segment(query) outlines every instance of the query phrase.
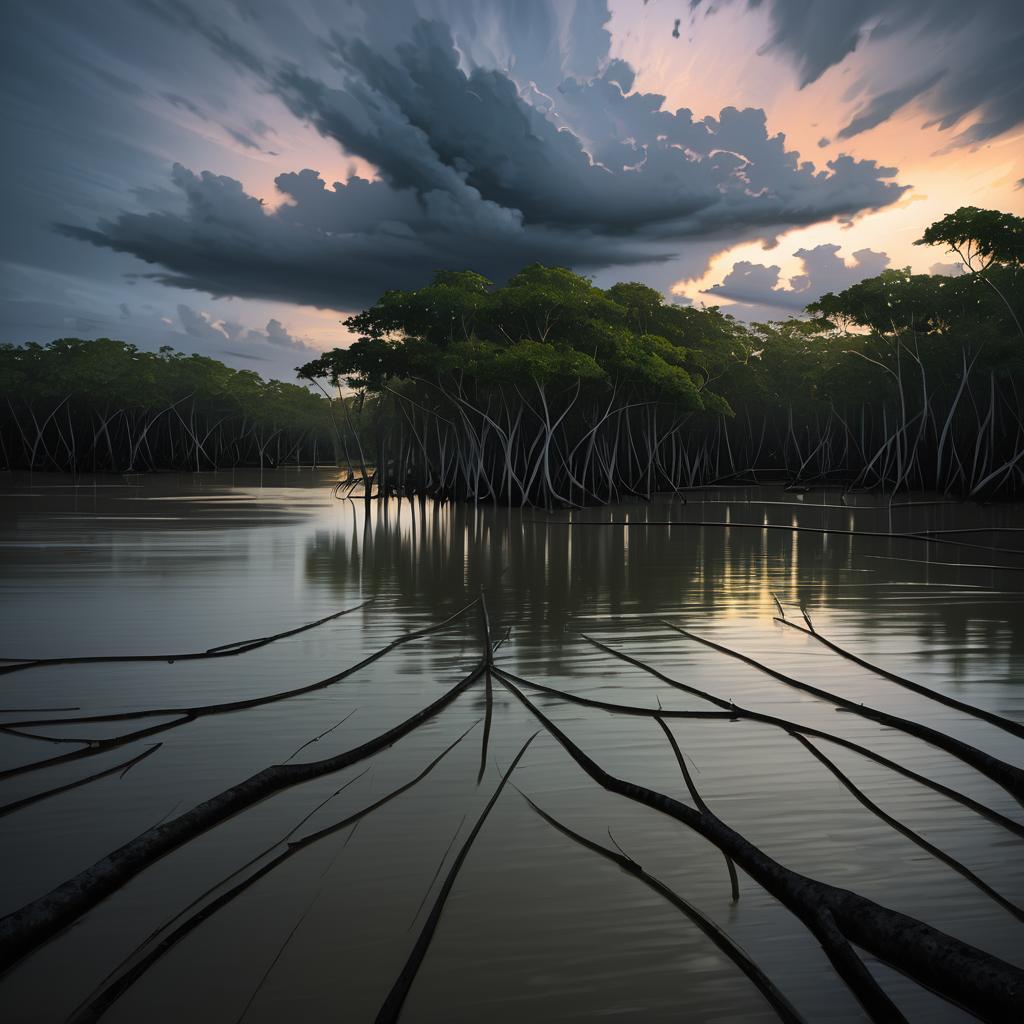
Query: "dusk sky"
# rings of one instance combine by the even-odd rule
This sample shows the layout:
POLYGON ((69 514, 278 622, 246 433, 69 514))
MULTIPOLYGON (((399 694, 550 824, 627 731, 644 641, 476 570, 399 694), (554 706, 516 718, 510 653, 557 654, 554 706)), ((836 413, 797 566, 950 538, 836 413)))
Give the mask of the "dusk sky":
POLYGON ((603 286, 621 280, 643 280, 680 302, 714 304, 747 320, 796 315, 807 302, 892 266, 952 274, 955 261, 940 250, 912 246, 928 223, 965 204, 1024 214, 1024 4, 1019 0, 648 0, 477 0, 300 0, 102 0, 8 0, 2 7, 2 101, 5 131, 0 342, 112 336, 152 349, 164 343, 289 380, 294 366, 347 339, 339 321, 390 287, 419 287, 438 269, 475 269, 498 281, 534 261, 574 267, 603 286))

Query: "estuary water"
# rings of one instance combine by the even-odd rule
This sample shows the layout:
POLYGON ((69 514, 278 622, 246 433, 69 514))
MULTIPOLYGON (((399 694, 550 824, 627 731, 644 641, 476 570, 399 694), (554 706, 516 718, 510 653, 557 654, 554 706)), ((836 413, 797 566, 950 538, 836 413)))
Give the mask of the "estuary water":
MULTIPOLYGON (((802 632, 774 621, 779 608, 860 657, 940 692, 1024 724, 1024 516, 1020 505, 985 506, 819 490, 797 495, 777 487, 724 487, 570 513, 403 501, 368 506, 334 497, 334 472, 295 470, 78 480, 40 475, 0 480, 0 657, 21 658, 194 652, 289 630, 349 608, 349 614, 243 654, 207 660, 49 665, 0 676, 0 722, 201 706, 270 695, 332 676, 406 633, 444 621, 484 591, 498 666, 535 682, 595 700, 652 709, 714 710, 711 705, 594 645, 594 639, 679 681, 741 706, 843 736, 1024 823, 1024 809, 998 785, 941 750, 815 697, 669 628, 669 622, 845 698, 932 726, 1022 766, 1024 740, 870 673, 802 632), (938 543, 904 536, 849 536, 849 532, 904 533, 945 530, 938 543)), ((371 759, 279 793, 163 858, 0 979, 0 1016, 7 1022, 63 1021, 140 942, 199 895, 298 826, 293 839, 342 819, 415 777, 463 732, 465 736, 426 777, 376 812, 306 848, 252 885, 158 960, 104 1015, 114 1022, 371 1022, 412 949, 446 874, 503 773, 539 721, 495 677, 486 752, 487 687, 479 680, 439 714, 371 759)), ((632 857, 720 926, 812 1022, 857 1022, 866 1018, 801 922, 741 871, 735 903, 721 853, 682 823, 601 789, 541 730, 493 808, 461 868, 402 1015, 409 1022, 631 1021, 751 1022, 777 1019, 755 987, 694 924, 650 888, 547 824, 522 794, 579 834, 632 857)), ((122 747, 0 780, 0 805, 119 766, 159 743, 143 760, 0 817, 0 914, 19 908, 144 831, 274 763, 317 760, 360 745, 428 705, 472 670, 483 652, 483 620, 475 606, 441 630, 405 644, 334 684, 272 704, 197 718, 122 747)), ((1024 966, 1024 924, 865 807, 828 768, 783 729, 742 720, 678 718, 670 724, 703 799, 727 823, 785 866, 900 910, 1010 961, 1024 966)), ((1024 904, 1024 841, 947 797, 824 739, 818 746, 876 805, 966 865, 1007 899, 1024 904)), ((533 702, 608 771, 689 801, 675 754, 653 718, 616 714, 531 691, 533 702)), ((974 1019, 865 955, 867 966, 913 1022, 974 1019)), ((0 772, 82 747, 0 732, 0 772)), ((101 739, 172 718, 25 727, 54 739, 101 739)))

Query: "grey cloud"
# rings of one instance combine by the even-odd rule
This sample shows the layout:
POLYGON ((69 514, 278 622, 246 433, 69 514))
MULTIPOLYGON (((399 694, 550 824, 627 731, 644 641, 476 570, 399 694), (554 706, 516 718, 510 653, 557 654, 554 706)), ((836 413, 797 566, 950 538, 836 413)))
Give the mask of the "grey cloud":
POLYGON ((206 114, 199 105, 185 97, 174 93, 165 93, 163 97, 167 102, 179 109, 184 110, 205 121, 209 119, 206 114))
MULTIPOLYGON (((705 293, 745 304, 758 304, 795 305, 786 301, 786 290, 779 287, 781 268, 777 265, 768 266, 747 261, 738 261, 727 274, 721 283, 705 289, 705 293)), ((797 301, 794 308, 801 308, 804 303, 797 301)))
POLYGON ((297 347, 305 349, 304 343, 292 336, 277 319, 272 318, 268 322, 262 336, 268 343, 284 347, 297 347))
MULTIPOLYGON (((660 95, 631 92, 633 72, 622 60, 608 61, 607 6, 594 1, 577 4, 569 23, 579 35, 570 46, 559 34, 566 17, 564 5, 531 4, 515 31, 520 39, 541 34, 546 42, 521 67, 506 57, 506 71, 467 63, 462 41, 469 28, 418 20, 384 43, 374 33, 330 33, 320 48, 330 67, 297 66, 286 53, 264 54, 254 40, 207 21, 178 1, 165 7, 163 15, 201 36, 326 137, 377 167, 379 182, 353 178, 330 187, 311 169, 279 175, 277 185, 290 201, 271 213, 230 177, 175 168, 172 177, 185 205, 105 218, 96 228, 61 225, 63 233, 155 264, 152 280, 214 294, 268 297, 337 308, 366 304, 385 287, 416 287, 440 267, 473 267, 499 279, 527 262, 540 261, 587 269, 669 260, 695 239, 775 236, 780 230, 880 208, 896 200, 906 189, 892 181, 896 170, 841 155, 820 170, 786 149, 782 134, 770 135, 763 110, 726 108, 718 116, 695 119, 689 110, 666 111, 660 95), (560 77, 568 66, 590 68, 589 77, 560 77)), ((491 28, 513 24, 513 5, 501 3, 472 11, 481 23, 489 10, 491 28)))
POLYGON ((953 277, 960 276, 965 273, 965 268, 962 263, 943 263, 939 262, 934 264, 929 267, 928 273, 934 275, 953 277))
POLYGON ((231 128, 226 125, 221 125, 229 136, 245 148, 262 152, 264 152, 264 148, 244 133, 231 128))
POLYGON ((218 320, 206 312, 196 310, 185 304, 178 304, 177 311, 179 320, 185 333, 193 338, 222 343, 227 340, 253 342, 291 350, 305 358, 311 357, 316 351, 300 339, 293 336, 281 322, 275 318, 269 320, 264 330, 248 329, 237 323, 218 320))
POLYGON ((924 78, 873 97, 867 105, 855 114, 852 120, 838 132, 838 137, 846 139, 877 126, 891 117, 894 113, 932 87, 946 74, 946 70, 942 69, 924 78))
POLYGON ((890 264, 887 254, 864 249, 853 252, 853 264, 847 264, 839 255, 840 245, 823 244, 810 249, 799 249, 793 253, 802 263, 803 273, 792 277, 788 287, 780 285, 781 268, 776 265, 769 266, 739 260, 720 283, 704 290, 709 294, 750 306, 765 306, 792 312, 798 311, 827 292, 838 292, 866 278, 876 276, 890 264))
POLYGON ((210 340, 225 340, 226 336, 224 332, 213 325, 208 315, 194 310, 186 304, 179 304, 177 308, 178 318, 186 334, 195 338, 210 340))
MULTIPOLYGON (((870 97, 865 107, 844 130, 848 136, 881 122, 918 95, 941 130, 948 130, 974 114, 978 120, 951 139, 950 147, 976 145, 1024 124, 1024 5, 1018 0, 927 0, 746 0, 749 8, 768 6, 772 32, 764 49, 780 51, 795 64, 801 88, 810 84, 858 48, 869 51, 873 45, 898 37, 905 49, 907 76, 901 84, 870 97), (928 88, 914 87, 929 76, 937 77, 928 88)), ((703 0, 691 0, 691 7, 698 7, 703 0)), ((717 0, 716 7, 723 7, 728 0, 717 0)), ((885 69, 898 75, 901 69, 885 69)))

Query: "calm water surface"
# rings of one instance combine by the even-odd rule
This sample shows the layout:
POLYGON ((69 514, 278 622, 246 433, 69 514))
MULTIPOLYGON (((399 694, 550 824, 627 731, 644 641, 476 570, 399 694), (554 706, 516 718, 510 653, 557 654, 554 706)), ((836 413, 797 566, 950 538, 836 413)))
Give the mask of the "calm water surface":
MULTIPOLYGON (((109 479, 74 486, 58 476, 0 481, 0 656, 19 657, 195 651, 282 631, 368 600, 352 614, 250 653, 213 661, 52 666, 0 677, 0 722, 27 717, 18 709, 79 706, 83 714, 200 705, 269 694, 330 676, 406 632, 442 621, 485 588, 501 666, 550 686, 625 705, 703 709, 709 706, 590 645, 587 634, 715 695, 852 739, 1024 821, 1024 811, 1001 788, 937 749, 834 707, 667 629, 665 618, 818 686, 943 730, 1021 765, 1024 743, 1005 732, 897 687, 774 621, 774 592, 794 617, 803 602, 819 631, 868 659, 960 699, 1024 722, 1024 571, 1021 532, 951 534, 979 548, 896 539, 708 526, 565 526, 568 514, 403 502, 370 508, 333 499, 331 474, 306 472, 109 479)), ((465 729, 476 726, 426 780, 373 815, 296 855, 174 947, 103 1019, 111 1021, 371 1021, 409 952, 446 869, 505 768, 537 723, 508 692, 495 685, 490 749, 478 784, 486 693, 479 683, 431 721, 370 761, 281 793, 160 861, 0 980, 4 1021, 61 1021, 146 934, 290 828, 344 783, 355 780, 313 815, 303 833, 340 819, 410 779, 465 729)), ((776 1018, 751 984, 688 920, 635 879, 553 830, 507 787, 466 861, 402 1016, 410 1021, 768 1021, 776 1018)), ((296 758, 317 759, 354 747, 414 713, 464 676, 481 656, 481 622, 474 612, 327 688, 288 701, 189 723, 156 737, 163 746, 132 768, 0 818, 0 913, 15 910, 144 830, 272 764, 355 712, 296 758)), ((871 814, 808 752, 779 728, 739 721, 677 720, 672 726, 704 798, 723 819, 787 866, 890 905, 1018 964, 1024 963, 1024 927, 963 879, 871 814)), ((706 913, 756 959, 810 1021, 856 1022, 865 1018, 797 919, 744 875, 735 905, 720 853, 682 824, 599 789, 541 732, 513 776, 517 787, 572 828, 608 846, 611 840, 706 913)), ((1024 526, 1021 507, 927 504, 891 509, 875 496, 733 487, 573 514, 573 520, 765 523, 876 531, 1024 526)), ((821 747, 876 803, 967 865, 1009 899, 1024 903, 1024 843, 949 800, 838 746, 821 747)), ((656 723, 543 698, 537 704, 608 770, 687 800, 676 759, 656 723)), ((143 751, 147 741, 0 784, 0 804, 86 776, 143 751)), ((913 1021, 970 1019, 868 957, 867 964, 913 1021)), ((40 740, 0 735, 0 770, 54 755, 56 747, 40 740)), ((125 730, 120 724, 52 727, 48 735, 101 737, 125 730)))

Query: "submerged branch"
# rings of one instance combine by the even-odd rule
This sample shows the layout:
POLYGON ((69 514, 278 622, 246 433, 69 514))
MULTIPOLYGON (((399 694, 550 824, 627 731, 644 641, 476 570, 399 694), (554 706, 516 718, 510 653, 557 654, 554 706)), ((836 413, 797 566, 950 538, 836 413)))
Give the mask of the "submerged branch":
POLYGON ((756 668, 785 684, 888 727, 896 729, 946 751, 996 782, 1019 800, 1024 800, 1024 771, 956 738, 920 723, 893 715, 847 699, 780 672, 755 659, 663 620, 665 625, 686 637, 756 668))
POLYGON ((556 830, 580 845, 611 861, 659 894, 680 911, 691 921, 731 960, 736 964, 758 989, 776 1012, 780 1019, 788 1024, 803 1024, 804 1018, 750 956, 741 949, 717 924, 660 880, 649 873, 629 855, 608 849, 576 832, 546 812, 525 794, 521 794, 534 811, 556 830))
POLYGON ((291 842, 291 836, 322 807, 365 773, 360 773, 313 808, 281 839, 267 847, 225 878, 209 888, 186 907, 154 932, 114 969, 70 1017, 68 1024, 84 1024, 98 1020, 148 969, 201 924, 252 886, 258 880, 307 847, 357 822, 407 791, 427 776, 462 740, 477 723, 473 724, 450 744, 415 777, 372 803, 332 824, 291 842), (282 851, 229 889, 223 889, 231 880, 284 844, 282 851), (219 891, 223 890, 171 931, 167 931, 190 910, 219 891), (162 935, 160 941, 152 945, 162 935))
POLYGON ((789 620, 777 618, 775 620, 812 637, 836 653, 862 667, 927 698, 977 718, 1024 739, 1024 726, 1007 718, 966 703, 922 685, 863 659, 821 635, 818 631, 803 627, 789 620))
POLYGON ((34 659, 5 657, 0 660, 18 662, 17 664, 0 666, 0 676, 37 667, 68 664, 167 662, 221 658, 250 652, 280 640, 312 629, 358 610, 372 602, 371 598, 356 605, 295 628, 272 635, 223 645, 200 652, 177 654, 76 656, 34 659))
POLYGON ((709 811, 700 812, 664 794, 614 776, 605 771, 548 718, 507 678, 503 683, 524 704, 584 772, 604 788, 681 821, 726 853, 751 877, 798 916, 819 939, 846 981, 875 1021, 902 1021, 902 1015, 865 971, 856 971, 840 947, 853 943, 952 1002, 988 1021, 1017 1022, 1024 995, 1024 971, 915 919, 853 893, 794 872, 763 852, 709 811), (831 936, 826 925, 833 921, 844 943, 831 936))
POLYGON ((504 774, 469 835, 456 856, 413 948, 403 968, 391 989, 375 1019, 378 1024, 396 1021, 440 920, 446 901, 453 887, 459 871, 493 807, 497 802, 506 784, 537 733, 533 733, 526 741, 504 774))
POLYGON ((486 665, 483 658, 461 681, 409 718, 359 746, 320 761, 271 766, 203 802, 173 820, 150 829, 49 892, 0 919, 0 971, 6 970, 162 857, 228 819, 282 790, 355 764, 388 747, 443 710, 480 677, 486 665))

